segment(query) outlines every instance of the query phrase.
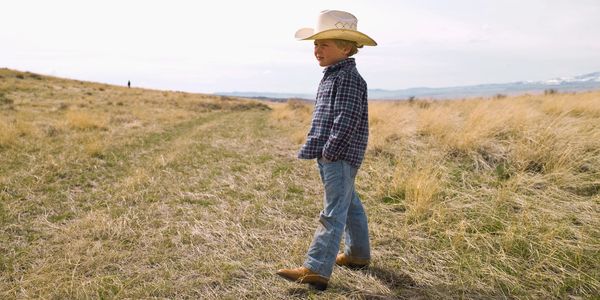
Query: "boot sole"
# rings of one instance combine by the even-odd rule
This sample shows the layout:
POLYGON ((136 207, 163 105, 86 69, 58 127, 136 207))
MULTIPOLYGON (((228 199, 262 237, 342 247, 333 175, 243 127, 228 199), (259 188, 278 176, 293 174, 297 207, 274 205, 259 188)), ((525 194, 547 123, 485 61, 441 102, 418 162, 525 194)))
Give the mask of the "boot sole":
POLYGON ((367 269, 369 265, 367 264, 338 264, 339 267, 342 267, 347 268, 353 270, 362 270, 367 269))
POLYGON ((281 274, 276 274, 283 278, 291 282, 293 282, 301 284, 308 284, 309 286, 310 287, 320 291, 323 291, 327 289, 328 285, 328 283, 308 282, 302 282, 302 280, 297 279, 285 276, 281 274))

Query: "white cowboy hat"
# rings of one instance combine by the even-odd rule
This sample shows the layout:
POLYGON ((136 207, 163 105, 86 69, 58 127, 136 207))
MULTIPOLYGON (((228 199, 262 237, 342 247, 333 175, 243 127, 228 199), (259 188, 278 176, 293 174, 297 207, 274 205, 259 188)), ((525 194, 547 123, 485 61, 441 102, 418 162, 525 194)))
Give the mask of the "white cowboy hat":
POLYGON ((369 46, 376 46, 377 44, 373 39, 357 30, 357 18, 353 15, 347 12, 334 10, 324 10, 320 14, 315 28, 303 28, 298 30, 295 34, 296 39, 301 40, 332 39, 339 39, 353 41, 360 47, 364 45, 369 46))

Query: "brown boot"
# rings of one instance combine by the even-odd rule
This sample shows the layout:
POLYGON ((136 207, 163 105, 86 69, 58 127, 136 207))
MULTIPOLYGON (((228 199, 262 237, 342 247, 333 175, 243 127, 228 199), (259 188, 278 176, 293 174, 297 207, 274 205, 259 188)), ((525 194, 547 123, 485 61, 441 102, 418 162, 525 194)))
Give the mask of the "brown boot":
POLYGON ((343 253, 341 253, 337 255, 336 260, 336 264, 340 266, 346 267, 352 269, 363 269, 369 266, 370 260, 368 259, 364 259, 356 258, 349 256, 348 256, 343 253))
POLYGON ((322 276, 317 273, 313 272, 310 269, 303 267, 292 269, 281 269, 276 272, 276 274, 290 281, 304 284, 308 284, 318 290, 322 291, 326 289, 328 285, 329 278, 322 276))

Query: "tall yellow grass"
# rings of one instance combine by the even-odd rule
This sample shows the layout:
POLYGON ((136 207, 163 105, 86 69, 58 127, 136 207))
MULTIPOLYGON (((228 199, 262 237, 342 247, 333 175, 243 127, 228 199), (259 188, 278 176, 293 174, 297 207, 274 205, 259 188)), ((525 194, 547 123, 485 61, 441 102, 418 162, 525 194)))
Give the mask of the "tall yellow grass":
MULTIPOLYGON (((402 257, 396 264, 418 282, 434 284, 449 280, 447 284, 458 281, 466 290, 477 291, 467 298, 485 297, 485 291, 497 291, 506 296, 543 298, 598 294, 600 290, 598 253, 600 220, 600 92, 576 94, 528 95, 506 98, 438 101, 424 100, 402 102, 378 101, 369 104, 370 142, 358 183, 371 216, 375 234, 374 248, 381 261, 402 257), (394 217, 380 218, 382 212, 391 212, 394 217), (397 228, 395 233, 386 228, 397 228)), ((306 129, 310 117, 305 109, 282 107, 279 116, 302 110, 303 121, 275 116, 274 120, 290 130, 294 142, 298 143, 297 131, 306 129)))
POLYGON ((273 111, 271 114, 272 118, 279 124, 294 124, 295 130, 290 133, 292 142, 297 145, 299 145, 305 141, 308 128, 310 125, 310 118, 312 111, 311 105, 295 100, 286 102, 285 104, 276 104, 272 105, 273 111))
POLYGON ((35 134, 35 131, 33 127, 30 123, 18 120, 0 119, 0 147, 8 147, 15 146, 19 143, 19 138, 29 136, 35 134))
POLYGON ((108 123, 108 118, 98 113, 94 114, 89 112, 83 111, 68 111, 65 116, 66 120, 70 127, 77 129, 83 130, 94 129, 101 129, 106 128, 106 124, 108 123))
POLYGON ((11 124, 4 120, 0 120, 0 147, 6 147, 15 143, 17 134, 16 130, 14 129, 14 125, 11 124))

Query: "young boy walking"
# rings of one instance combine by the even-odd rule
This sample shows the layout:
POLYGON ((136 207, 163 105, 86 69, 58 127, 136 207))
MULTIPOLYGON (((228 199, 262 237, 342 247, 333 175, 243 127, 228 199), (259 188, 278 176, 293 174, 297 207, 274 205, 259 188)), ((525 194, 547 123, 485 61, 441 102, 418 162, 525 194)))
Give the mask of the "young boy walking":
POLYGON ((304 28, 297 31, 295 37, 301 40, 314 40, 314 54, 320 66, 325 67, 324 74, 318 89, 311 127, 306 141, 297 156, 302 159, 317 159, 317 163, 325 191, 324 208, 320 214, 319 225, 307 253, 303 267, 277 270, 277 274, 291 281, 308 284, 320 290, 326 290, 334 264, 354 268, 366 267, 370 260, 370 251, 367 218, 354 184, 357 172, 363 160, 368 138, 368 116, 367 85, 356 69, 355 60, 350 57, 358 52, 357 47, 378 45, 373 39, 357 30, 357 18, 353 15, 344 11, 327 10, 320 13, 316 28, 304 28), (345 235, 345 247, 343 253, 338 253, 343 232, 345 235))

